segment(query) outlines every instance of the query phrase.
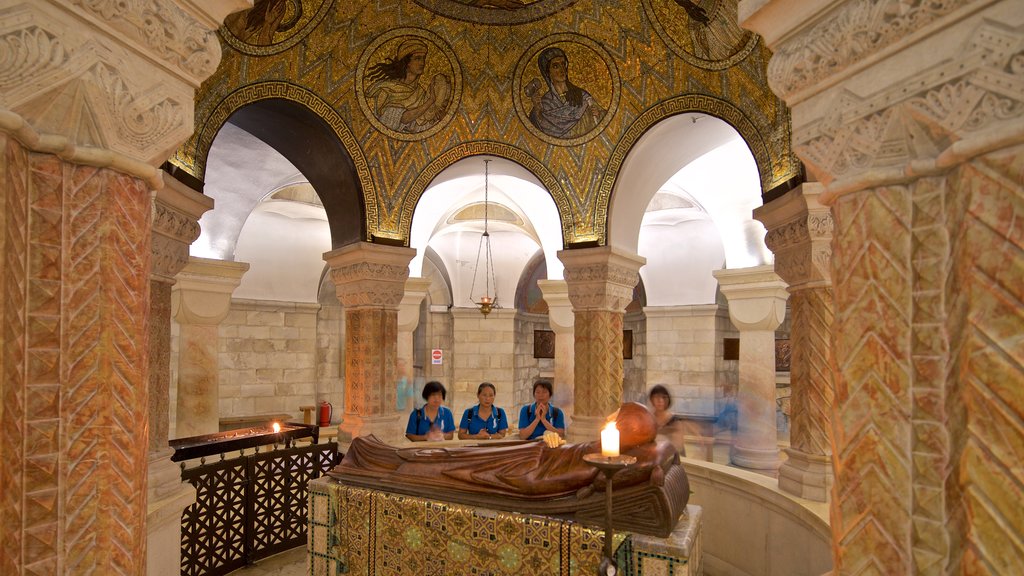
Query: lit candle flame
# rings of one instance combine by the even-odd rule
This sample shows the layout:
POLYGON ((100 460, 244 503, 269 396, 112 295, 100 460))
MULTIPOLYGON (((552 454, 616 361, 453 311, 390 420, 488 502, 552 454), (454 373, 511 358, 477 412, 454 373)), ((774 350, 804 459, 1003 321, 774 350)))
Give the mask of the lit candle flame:
POLYGON ((601 443, 602 455, 606 457, 615 457, 619 456, 619 432, 615 426, 615 421, 607 423, 601 433, 601 443))
POLYGON ((275 422, 271 424, 273 425, 272 426, 274 433, 279 433, 281 430, 281 426, 279 423, 275 422))

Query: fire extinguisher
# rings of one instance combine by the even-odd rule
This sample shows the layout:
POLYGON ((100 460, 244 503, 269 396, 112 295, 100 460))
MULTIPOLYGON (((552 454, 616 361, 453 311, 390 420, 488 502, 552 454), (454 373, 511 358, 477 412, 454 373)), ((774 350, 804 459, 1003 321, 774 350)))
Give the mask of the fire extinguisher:
POLYGON ((324 427, 329 426, 332 418, 333 408, 331 404, 326 401, 322 401, 319 406, 319 426, 324 427))

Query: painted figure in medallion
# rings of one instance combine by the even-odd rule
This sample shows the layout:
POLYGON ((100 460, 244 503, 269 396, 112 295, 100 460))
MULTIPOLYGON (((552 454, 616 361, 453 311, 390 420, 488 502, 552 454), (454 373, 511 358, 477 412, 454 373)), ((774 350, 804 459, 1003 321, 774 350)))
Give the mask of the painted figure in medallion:
POLYGON ((256 0, 252 9, 229 16, 226 21, 226 25, 237 38, 249 44, 264 46, 274 43, 275 35, 292 27, 298 21, 302 14, 302 4, 296 0, 256 0))
POLYGON ((435 74, 425 88, 419 81, 425 70, 429 45, 419 37, 406 37, 398 44, 394 57, 385 59, 369 68, 365 77, 367 87, 365 96, 376 118, 385 126, 397 132, 413 134, 427 130, 441 119, 451 99, 452 93, 452 80, 445 74, 435 74))
POLYGON ((569 64, 567 54, 560 48, 551 45, 538 55, 538 67, 548 89, 542 94, 542 87, 539 79, 535 78, 524 87, 524 93, 533 104, 528 116, 533 125, 547 135, 558 138, 571 139, 584 135, 596 128, 607 111, 598 103, 588 91, 572 83, 569 78, 569 64))

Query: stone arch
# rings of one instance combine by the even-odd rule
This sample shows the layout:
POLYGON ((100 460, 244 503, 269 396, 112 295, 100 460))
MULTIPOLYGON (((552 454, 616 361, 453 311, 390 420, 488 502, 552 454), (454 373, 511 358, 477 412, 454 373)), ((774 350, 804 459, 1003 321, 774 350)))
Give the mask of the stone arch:
POLYGON ((234 91, 222 100, 205 117, 205 123, 198 125, 194 134, 171 159, 171 163, 183 169, 201 182, 205 177, 206 163, 214 139, 223 125, 230 120, 277 150, 307 177, 323 203, 330 224, 333 249, 369 238, 370 223, 376 221, 376 193, 366 160, 352 132, 335 109, 310 90, 285 82, 267 82, 244 86, 234 91))
POLYGON ((799 176, 798 164, 791 163, 792 154, 788 139, 782 147, 770 145, 772 138, 770 134, 764 134, 743 110, 726 100, 702 94, 685 94, 662 101, 641 113, 625 132, 612 153, 597 192, 595 223, 598 227, 598 240, 601 245, 608 244, 609 224, 608 220, 610 203, 624 162, 635 145, 646 132, 660 122, 673 116, 693 112, 710 115, 727 123, 743 138, 755 160, 760 178, 762 198, 774 189, 799 176))
POLYGON ((551 171, 538 159, 523 150, 507 144, 491 141, 462 143, 439 155, 418 174, 403 202, 400 213, 400 232, 404 245, 409 246, 412 220, 417 204, 431 182, 448 167, 461 160, 469 157, 486 155, 504 158, 518 164, 537 177, 551 196, 557 208, 562 228, 563 242, 567 242, 570 237, 572 222, 569 195, 551 171))

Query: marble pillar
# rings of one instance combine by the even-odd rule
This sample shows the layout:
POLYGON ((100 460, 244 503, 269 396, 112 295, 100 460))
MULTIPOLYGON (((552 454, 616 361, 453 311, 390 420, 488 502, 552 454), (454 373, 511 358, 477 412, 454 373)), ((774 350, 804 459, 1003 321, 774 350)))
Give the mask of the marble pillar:
POLYGON ((805 183, 780 198, 754 211, 754 216, 765 224, 768 232, 765 242, 775 255, 775 270, 788 285, 790 297, 792 355, 791 362, 791 415, 790 447, 786 449, 787 458, 779 470, 779 489, 801 497, 822 502, 826 501, 832 482, 831 414, 834 396, 832 358, 833 299, 830 269, 833 222, 828 208, 821 205, 819 199, 823 186, 819 183, 805 183))
POLYGON ((550 326, 555 335, 554 382, 555 393, 552 401, 558 406, 564 409, 567 427, 571 423, 570 415, 574 413, 574 399, 573 395, 574 381, 574 323, 575 319, 568 293, 568 284, 563 280, 546 280, 538 280, 538 285, 549 308, 548 318, 550 326))
POLYGON ((1024 437, 1024 273, 1024 241, 1019 220, 1024 207, 1024 16, 1019 1, 910 3, 861 0, 809 3, 794 0, 745 0, 739 10, 745 26, 761 34, 773 54, 768 70, 771 87, 791 107, 794 150, 824 188, 820 202, 830 207, 833 221, 832 263, 835 390, 832 419, 835 474, 831 505, 835 574, 1024 574, 1024 515, 1020 514, 1024 477, 1020 454, 1024 437))
POLYGON ((409 272, 408 265, 415 253, 414 249, 361 242, 325 253, 324 258, 330 267, 338 298, 345 310, 345 414, 339 429, 338 442, 345 448, 353 437, 373 434, 385 441, 395 441, 403 436, 404 430, 395 412, 396 394, 396 363, 398 351, 398 309, 405 295, 405 287, 409 272))
POLYGON ((158 10, 149 2, 120 3, 113 11, 107 3, 54 0, 3 0, 0 5, 3 16, 4 73, 0 75, 0 301, 0 371, 0 415, 0 574, 140 574, 146 572, 146 532, 149 432, 149 346, 152 192, 165 186, 158 167, 192 131, 194 89, 217 68, 221 49, 215 31, 228 13, 246 5, 238 1, 163 1, 158 10))
POLYGON ((176 276, 188 262, 189 245, 198 237, 200 231, 198 221, 202 214, 213 207, 213 200, 168 177, 163 188, 157 191, 153 198, 152 259, 150 279, 149 362, 149 454, 147 508, 147 575, 152 576, 175 576, 180 573, 180 549, 181 515, 184 509, 195 501, 195 487, 182 481, 179 467, 169 459, 174 452, 169 448, 169 399, 171 372, 171 292, 176 276))
POLYGON ((399 398, 397 402, 399 415, 406 414, 411 410, 416 401, 414 381, 414 333, 420 322, 421 304, 429 291, 431 283, 430 279, 411 277, 406 280, 404 295, 399 306, 397 326, 398 335, 397 350, 396 382, 402 382, 403 386, 398 386, 395 390, 408 390, 413 394, 403 403, 399 398))
POLYGON ((770 265, 740 269, 725 269, 712 272, 728 302, 730 320, 740 333, 739 354, 739 385, 737 393, 738 429, 730 454, 731 462, 737 466, 758 470, 776 470, 780 464, 776 423, 775 380, 775 330, 785 318, 787 295, 785 284, 770 265))
POLYGON ((219 324, 230 312, 231 296, 250 266, 246 263, 191 257, 188 263, 176 277, 176 283, 172 289, 172 317, 179 323, 179 344, 177 378, 177 415, 174 436, 180 438, 219 432, 219 324))
POLYGON ((633 291, 639 280, 638 270, 647 261, 641 257, 610 246, 559 251, 558 256, 564 265, 564 275, 574 313, 574 395, 573 426, 567 433, 571 441, 586 441, 596 439, 606 417, 617 409, 622 401, 623 379, 623 319, 626 306, 632 301, 633 291))

